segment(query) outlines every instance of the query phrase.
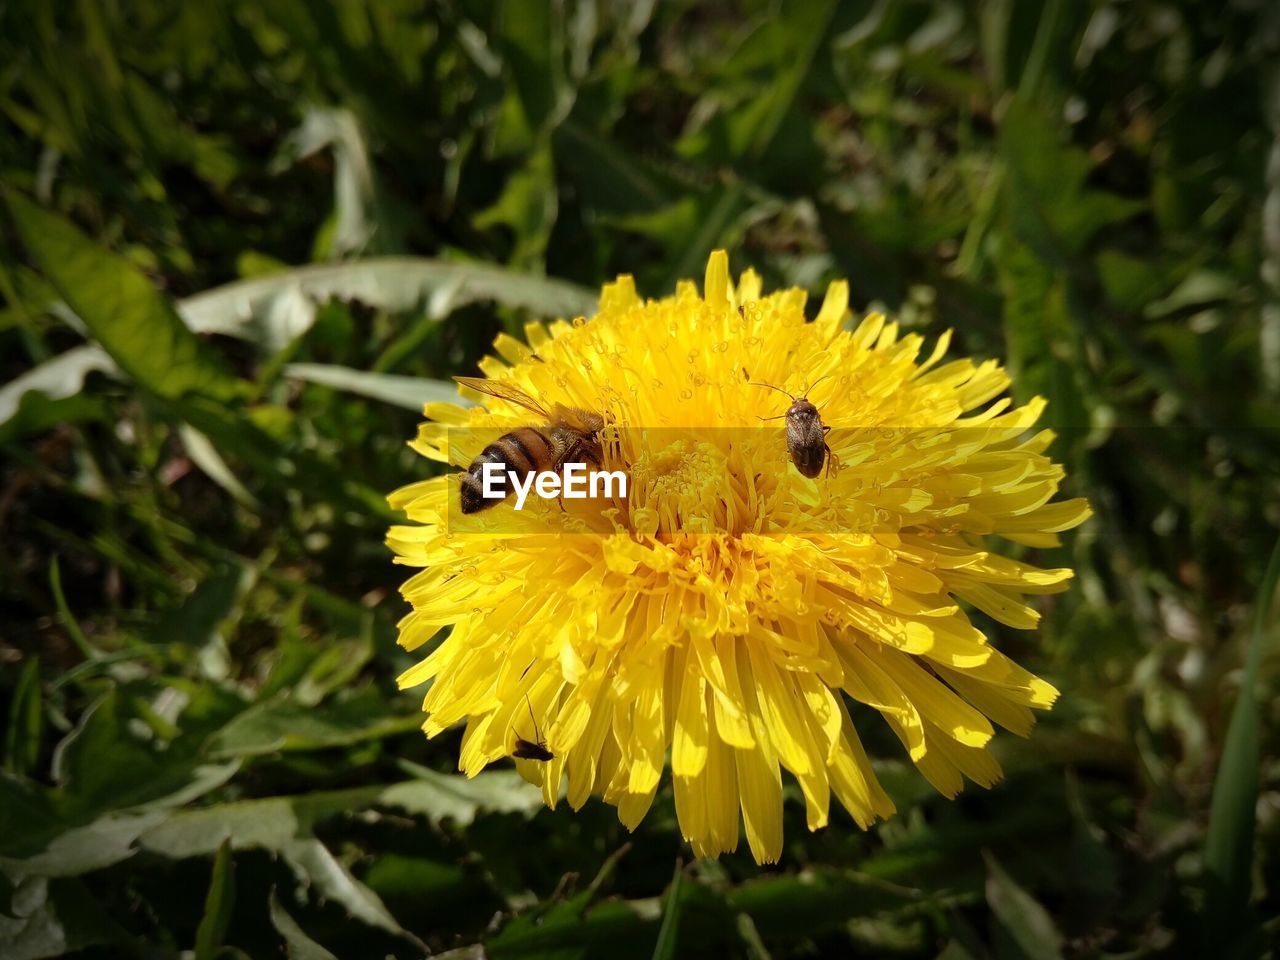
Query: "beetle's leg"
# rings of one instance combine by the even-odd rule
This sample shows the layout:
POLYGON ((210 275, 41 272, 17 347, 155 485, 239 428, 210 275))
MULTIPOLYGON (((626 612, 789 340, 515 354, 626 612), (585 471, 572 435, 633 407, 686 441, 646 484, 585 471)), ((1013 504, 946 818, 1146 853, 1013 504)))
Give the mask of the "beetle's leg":
POLYGON ((825 478, 829 478, 831 474, 833 465, 838 472, 840 464, 838 457, 833 452, 828 444, 824 442, 824 450, 827 457, 827 466, 825 478))

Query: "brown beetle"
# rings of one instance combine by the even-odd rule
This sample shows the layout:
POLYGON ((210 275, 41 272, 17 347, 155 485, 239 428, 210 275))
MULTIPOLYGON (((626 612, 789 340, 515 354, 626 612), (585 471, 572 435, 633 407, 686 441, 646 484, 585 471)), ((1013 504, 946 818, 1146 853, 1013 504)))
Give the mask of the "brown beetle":
POLYGON ((819 410, 807 397, 812 388, 831 375, 827 375, 812 383, 805 391, 805 395, 798 398, 782 389, 767 383, 751 383, 778 391, 791 398, 792 403, 785 413, 774 417, 759 419, 766 420, 785 418, 787 446, 792 461, 799 473, 806 478, 813 478, 822 472, 825 463, 829 476, 831 464, 827 460, 828 455, 833 463, 838 461, 825 439, 830 428, 822 423, 819 410))

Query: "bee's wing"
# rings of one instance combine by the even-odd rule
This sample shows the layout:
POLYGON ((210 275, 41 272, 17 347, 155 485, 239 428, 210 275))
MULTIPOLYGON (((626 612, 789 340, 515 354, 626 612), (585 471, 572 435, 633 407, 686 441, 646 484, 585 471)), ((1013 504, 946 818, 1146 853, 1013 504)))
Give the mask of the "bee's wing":
POLYGON ((553 423, 567 426, 575 430, 589 433, 593 433, 600 429, 604 423, 603 416, 580 409, 556 403, 553 407, 549 418, 553 423))
POLYGON ((525 408, 548 420, 552 418, 544 406, 522 389, 509 382, 482 378, 454 376, 454 380, 460 384, 484 394, 525 408))

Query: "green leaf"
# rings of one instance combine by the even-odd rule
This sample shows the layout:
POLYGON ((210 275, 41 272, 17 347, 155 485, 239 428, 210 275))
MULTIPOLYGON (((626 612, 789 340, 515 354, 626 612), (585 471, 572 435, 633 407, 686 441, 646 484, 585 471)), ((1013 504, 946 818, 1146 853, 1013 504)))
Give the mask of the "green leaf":
MULTIPOLYGON (((256 277, 211 289, 176 303, 179 316, 195 332, 252 340, 271 352, 281 349, 314 324, 318 306, 334 299, 353 300, 391 313, 423 309, 438 321, 468 303, 490 301, 527 310, 546 318, 589 316, 597 310, 594 293, 564 281, 528 275, 485 264, 445 262, 423 258, 387 257, 329 266, 312 266, 256 277)), ((74 348, 30 370, 0 388, 0 427, 23 412, 34 393, 53 399, 70 398, 82 391, 85 377, 94 371, 117 377, 121 371, 109 353, 95 344, 74 348)), ((395 403, 401 386, 411 386, 425 396, 427 380, 411 384, 371 379, 374 375, 341 367, 294 364, 292 375, 395 403)), ((450 386, 452 402, 459 402, 455 389, 450 386)))
POLYGON ((952 939, 938 955, 937 960, 976 960, 973 954, 957 939, 952 939))
POLYGON ((94 946, 115 944, 114 955, 119 956, 128 940, 127 936, 79 880, 51 880, 40 877, 26 877, 17 883, 12 900, 13 916, 0 916, 0 942, 5 960, 40 960, 68 955, 94 946))
POLYGON ((5 734, 4 769, 20 776, 32 774, 39 759, 42 730, 42 695, 39 662, 35 656, 27 658, 13 692, 9 713, 9 721, 5 734))
POLYGON ((39 393, 52 400, 71 398, 83 391, 86 376, 96 371, 118 376, 118 369, 107 353, 99 346, 90 344, 72 349, 16 377, 0 388, 0 424, 4 424, 18 415, 22 402, 28 393, 39 393))
POLYGON ((668 249, 668 261, 671 265, 664 279, 659 282, 659 289, 672 289, 678 280, 701 275, 709 250, 728 245, 752 207, 742 182, 733 182, 725 185, 718 185, 701 195, 685 197, 668 207, 651 213, 617 218, 620 226, 657 237, 668 249))
POLYGON ((403 249, 402 217, 397 209, 388 203, 379 187, 369 153, 366 134, 358 117, 350 109, 310 107, 304 111, 303 123, 286 141, 277 160, 277 168, 287 162, 303 160, 326 148, 332 149, 334 163, 334 189, 335 215, 330 248, 326 252, 334 259, 356 253, 394 253, 403 249))
POLYGON ((529 910, 517 916, 494 936, 485 939, 482 955, 498 960, 548 960, 601 956, 645 957, 644 948, 656 925, 656 902, 645 915, 628 902, 607 902, 590 909, 585 891, 567 901, 555 902, 544 908, 529 910))
POLYGON ((175 858, 211 854, 227 836, 237 849, 251 847, 282 851, 295 838, 308 836, 314 825, 328 817, 381 805, 397 807, 435 822, 448 820, 465 827, 481 812, 530 813, 541 807, 540 795, 512 771, 492 771, 470 779, 441 774, 405 762, 416 778, 394 784, 315 792, 294 797, 276 797, 228 802, 177 812, 141 838, 144 848, 175 858))
POLYGON ((21 875, 51 877, 75 876, 108 867, 127 859, 136 853, 135 842, 142 833, 164 821, 165 813, 162 809, 139 809, 105 814, 87 825, 68 829, 62 824, 40 830, 35 836, 47 839, 47 845, 28 856, 0 858, 0 867, 21 875))
POLYGON ((811 69, 817 53, 826 37, 828 28, 837 6, 835 0, 816 0, 800 4, 788 5, 781 9, 782 16, 770 22, 766 28, 774 40, 775 69, 771 81, 756 105, 751 108, 750 134, 746 138, 748 154, 758 160, 770 150, 785 120, 793 114, 794 101, 811 69))
POLYGON ((800 874, 760 877, 746 880, 728 894, 729 903, 735 911, 749 915, 765 941, 785 938, 797 927, 815 933, 837 927, 856 917, 870 916, 912 904, 920 898, 916 891, 890 882, 856 872, 815 866, 800 874))
POLYGON ((1098 252, 1095 261, 1099 280, 1109 300, 1117 307, 1126 311, 1139 311, 1165 288, 1166 278, 1158 267, 1146 259, 1130 255, 1118 250, 1105 249, 1098 252))
POLYGON ((152 628, 151 636, 156 643, 183 643, 197 651, 198 663, 206 677, 220 678, 228 670, 224 625, 237 619, 241 612, 244 599, 257 576, 257 569, 249 563, 228 562, 215 566, 186 597, 180 605, 166 612, 152 628))
POLYGON ((1070 279, 1047 264, 1029 248, 1007 237, 997 257, 1000 285, 1004 295, 1004 326, 1010 370, 1018 398, 1023 401, 1038 395, 1049 400, 1046 421, 1073 442, 1080 439, 1088 426, 1088 413, 1083 391, 1078 379, 1084 366, 1079 360, 1076 331, 1070 320, 1070 279))
MULTIPOLYGON (((663 901, 652 899, 624 901, 610 900, 593 905, 596 892, 588 888, 567 900, 554 900, 538 908, 525 911, 484 942, 485 955, 497 960, 520 958, 535 960, 566 957, 644 958, 650 956, 649 943, 654 943, 669 956, 674 956, 675 940, 661 935, 659 917, 664 911, 663 901)), ((733 916, 720 896, 703 883, 679 883, 679 907, 666 903, 667 915, 678 914, 680 956, 723 956, 739 939, 733 916)))
POLYGON ((269 914, 272 924, 285 941, 289 960, 337 960, 336 956, 306 934, 301 927, 280 904, 274 887, 269 896, 269 914))
POLYGON ((394 899, 404 903, 419 903, 428 898, 438 906, 455 903, 461 908, 463 899, 476 897, 476 882, 469 882, 468 872, 463 865, 451 862, 442 862, 422 857, 410 857, 392 853, 377 857, 370 862, 363 875, 364 882, 385 899, 394 899))
POLYGON ((1064 883, 1074 902, 1076 915, 1091 913, 1098 923, 1120 894, 1120 878, 1121 868, 1116 856, 1105 844, 1105 834, 1092 820, 1078 779, 1074 773, 1068 773, 1066 781, 1066 795, 1067 805, 1072 817, 1072 834, 1066 862, 1068 867, 1064 872, 1064 883))
POLYGON ((545 146, 527 158, 521 169, 508 179, 502 193, 493 205, 475 215, 474 223, 477 228, 486 229, 499 224, 509 227, 516 237, 509 262, 520 267, 530 267, 542 262, 558 211, 558 196, 551 149, 545 146))
POLYGON ((1017 955, 1028 960, 1061 960, 1062 937, 1047 911, 1008 875, 992 855, 986 854, 987 867, 986 900, 1001 928, 1010 939, 1017 955))
POLYGON ((332 364, 294 363, 285 366, 282 373, 286 377, 331 387, 335 389, 381 401, 420 413, 427 402, 446 402, 468 407, 471 403, 459 396, 456 383, 398 375, 367 372, 332 364))
POLYGON ((20 264, 13 265, 0 262, 0 289, 9 303, 0 311, 0 331, 5 331, 24 323, 30 323, 39 315, 50 310, 59 300, 57 292, 47 280, 35 271, 20 264))
POLYGON ((20 857, 37 853, 52 835, 64 828, 64 824, 48 800, 47 789, 24 778, 16 777, 6 771, 0 771, 0 852, 7 856, 20 857))
POLYGON ((1017 98, 1011 101, 1000 123, 999 146, 1007 165, 1005 208, 1017 234, 1034 247, 1036 254, 1054 264, 1066 255, 1079 253, 1097 230, 1108 224, 1124 220, 1145 208, 1143 203, 1086 186, 1091 164, 1086 153, 1062 141, 1061 128, 1044 112, 1017 98))
POLYGON ((546 318, 592 315, 596 308, 595 293, 564 281, 528 275, 489 264, 444 261, 411 257, 383 257, 342 264, 304 267, 220 286, 180 301, 178 311, 192 330, 258 341, 279 350, 314 322, 316 304, 333 299, 353 300, 391 313, 423 309, 439 320, 463 305, 485 301, 527 309, 546 318))
POLYGON ((173 404, 173 412, 207 437, 220 452, 238 457, 252 470, 257 481, 280 489, 297 490, 294 475, 307 476, 311 496, 318 502, 326 502, 373 517, 394 517, 381 493, 364 485, 339 468, 337 464, 307 449, 286 449, 281 439, 267 428, 282 432, 281 425, 287 427, 293 414, 285 407, 263 405, 252 408, 246 416, 236 414, 223 405, 199 397, 173 404), (281 460, 292 461, 292 473, 281 470, 281 460))
POLYGON ((1280 577, 1280 542, 1276 543, 1255 601, 1255 616, 1239 693, 1231 715, 1214 784, 1205 854, 1205 866, 1208 885, 1204 918, 1205 944, 1226 957, 1248 956, 1257 933, 1250 911, 1256 814, 1261 756, 1256 689, 1265 639, 1271 624, 1271 607, 1280 577))
POLYGON ((417 939, 402 928, 375 893, 363 884, 310 832, 313 824, 321 818, 364 808, 381 796, 381 789, 350 790, 293 799, 277 798, 219 804, 197 810, 180 811, 140 837, 141 848, 175 859, 209 854, 225 843, 232 849, 262 848, 282 857, 302 880, 323 897, 343 906, 354 918, 395 935, 417 939))
POLYGON ((304 704, 282 697, 258 702, 231 721, 208 742, 205 752, 212 757, 247 756, 266 754, 281 750, 309 750, 347 746, 416 729, 421 725, 420 715, 397 715, 389 711, 386 701, 376 690, 366 690, 362 694, 320 706, 304 704))
POLYGON ((599 135, 574 120, 568 120, 557 129, 553 141, 557 168, 571 177, 580 201, 594 211, 618 214, 632 214, 655 210, 669 205, 681 191, 678 184, 672 178, 607 138, 599 135))
POLYGON ((1157 319, 1190 309, 1201 309, 1212 304, 1231 301, 1240 297, 1242 293, 1238 278, 1222 272, 1204 269, 1191 272, 1184 280, 1163 299, 1148 303, 1143 312, 1148 319, 1157 319))
POLYGON ((16 919, 13 901, 16 893, 15 882, 5 873, 0 870, 0 917, 8 919, 16 919))
POLYGON ((282 797, 230 802, 176 812, 138 838, 140 846, 152 853, 176 859, 212 854, 225 840, 235 849, 261 848, 283 857, 304 881, 326 898, 342 905, 350 914, 365 923, 417 943, 417 938, 402 928, 376 894, 357 879, 313 834, 314 827, 326 818, 358 812, 376 806, 395 807, 437 822, 448 819, 463 827, 484 811, 529 813, 541 807, 540 794, 511 771, 491 772, 466 780, 407 765, 418 774, 414 779, 394 784, 282 797))
POLYGON ((62 399, 50 399, 36 391, 26 391, 18 402, 16 409, 10 419, 0 422, 0 444, 44 434, 56 428, 72 424, 85 424, 106 420, 107 406, 102 398, 81 393, 62 399))
POLYGON ((574 101, 574 90, 566 81, 564 40, 562 18, 552 4, 526 4, 518 0, 502 0, 496 6, 497 28, 494 32, 509 82, 495 133, 495 151, 501 154, 528 151, 545 128, 553 126, 566 116, 574 101))
POLYGON ((236 765, 204 765, 191 757, 173 757, 136 733, 133 718, 117 688, 113 686, 86 710, 77 726, 54 748, 53 775, 59 784, 58 807, 68 819, 85 823, 102 813, 160 803, 180 803, 186 797, 204 792, 228 777, 236 765))
POLYGON ((227 464, 216 447, 207 436, 186 423, 178 425, 178 435, 191 462, 240 504, 254 511, 259 508, 258 501, 247 489, 227 464))
POLYGON ((209 889, 206 896, 203 915, 197 929, 194 950, 195 960, 213 960, 222 944, 231 918, 235 899, 235 883, 230 844, 224 841, 215 855, 209 889))
POLYGON ((238 395, 239 384, 214 351, 204 345, 181 321, 173 308, 138 269, 126 260, 99 247, 66 219, 37 205, 20 194, 10 191, 4 192, 12 216, 27 249, 52 284, 118 366, 138 384, 159 397, 173 400, 192 392, 223 401, 238 395))

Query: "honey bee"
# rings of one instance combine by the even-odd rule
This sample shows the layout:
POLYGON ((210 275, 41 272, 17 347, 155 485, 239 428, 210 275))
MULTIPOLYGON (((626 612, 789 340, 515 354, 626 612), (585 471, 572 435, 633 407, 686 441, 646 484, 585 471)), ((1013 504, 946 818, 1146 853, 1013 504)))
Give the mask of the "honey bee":
POLYGON ((756 383, 750 384, 775 390, 791 398, 792 402, 786 412, 775 417, 759 418, 765 420, 785 418, 787 446, 791 460, 800 474, 807 478, 814 478, 822 471, 825 462, 829 476, 832 463, 839 463, 825 440, 830 427, 823 424, 817 407, 808 400, 808 393, 829 374, 809 385, 799 399, 788 392, 770 384, 756 383))
POLYGON ((548 748, 539 730, 526 694, 526 702, 529 709, 530 718, 534 727, 535 741, 529 741, 516 734, 514 748, 512 752, 513 757, 544 762, 554 759, 555 755, 548 748))
POLYGON ((598 469, 602 466, 603 453, 598 434, 606 424, 606 415, 556 404, 549 410, 520 388, 507 382, 471 377, 454 377, 457 382, 487 395, 519 405, 543 418, 547 423, 542 427, 522 427, 505 434, 485 448, 472 462, 462 477, 460 499, 462 514, 469 514, 491 508, 506 499, 512 493, 508 472, 516 474, 522 482, 531 473, 561 470, 565 464, 580 462, 598 469), (502 464, 501 497, 484 497, 483 472, 486 463, 502 464))

